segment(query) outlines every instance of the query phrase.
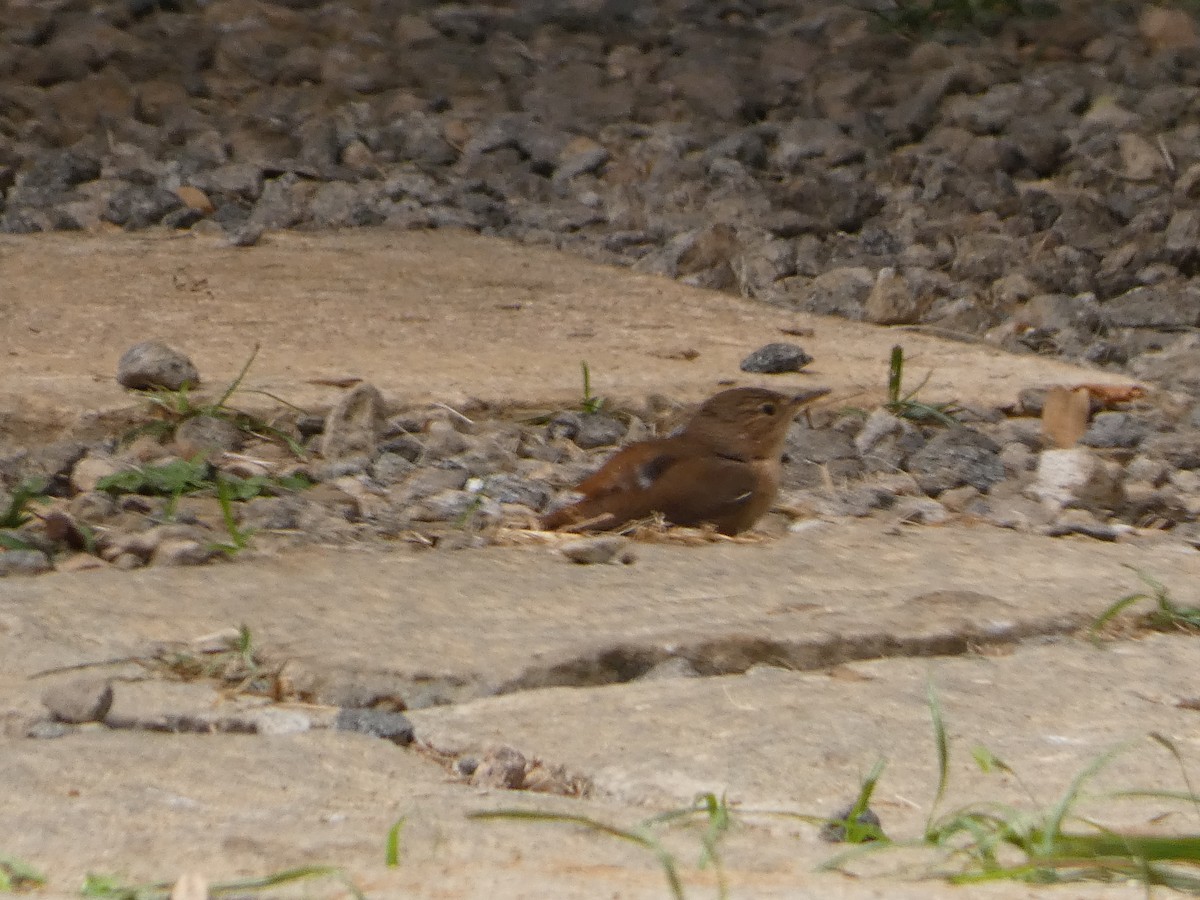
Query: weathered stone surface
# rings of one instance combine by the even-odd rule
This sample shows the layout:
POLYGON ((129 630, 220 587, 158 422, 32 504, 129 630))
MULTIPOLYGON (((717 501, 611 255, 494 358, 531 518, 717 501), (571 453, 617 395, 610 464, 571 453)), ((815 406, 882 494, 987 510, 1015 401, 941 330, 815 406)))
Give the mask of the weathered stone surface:
POLYGON ((118 364, 117 380, 123 387, 139 390, 159 388, 175 391, 187 385, 194 387, 200 384, 199 372, 188 357, 163 343, 155 341, 143 341, 131 347, 122 355, 118 364))
POLYGON ((1121 481, 1119 473, 1091 450, 1084 448, 1044 450, 1039 457, 1036 480, 1032 489, 1033 494, 1044 503, 1060 508, 1069 505, 1091 508, 1115 509, 1122 501, 1121 481))
POLYGON ((53 685, 44 692, 42 700, 54 719, 69 724, 77 724, 103 721, 113 703, 113 690, 109 680, 102 678, 83 676, 61 682, 53 685))

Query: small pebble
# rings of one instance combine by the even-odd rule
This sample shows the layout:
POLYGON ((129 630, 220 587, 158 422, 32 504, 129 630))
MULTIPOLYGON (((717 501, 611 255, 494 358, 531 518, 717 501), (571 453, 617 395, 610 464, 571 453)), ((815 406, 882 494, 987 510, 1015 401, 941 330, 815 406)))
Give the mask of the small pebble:
POLYGON ((626 551, 629 551, 627 539, 613 535, 584 538, 564 545, 559 550, 568 560, 581 565, 591 565, 618 562, 632 563, 634 558, 625 559, 626 551))
POLYGON ((526 772, 530 768, 525 756, 512 747, 502 746, 487 753, 471 775, 470 782, 473 786, 517 790, 524 788, 526 772))
MULTIPOLYGON (((819 835, 822 840, 832 843, 846 842, 847 834, 846 821, 853 811, 853 805, 842 808, 834 813, 821 828, 819 835)), ((871 836, 866 840, 876 840, 882 837, 881 821, 875 812, 868 807, 859 814, 856 820, 858 824, 878 832, 878 836, 871 836)))
POLYGON ((61 722, 49 720, 40 720, 31 724, 26 731, 26 736, 33 739, 54 739, 63 737, 72 731, 67 725, 61 722))
POLYGON ((135 390, 163 389, 176 392, 186 385, 193 387, 200 385, 200 377, 197 369, 188 357, 163 343, 155 341, 145 341, 132 346, 121 357, 118 364, 117 381, 124 387, 135 390))
POLYGON ((72 724, 103 721, 113 703, 113 690, 110 682, 105 679, 85 676, 60 682, 47 688, 42 697, 42 701, 56 721, 72 724))
POLYGON ((38 575, 52 570, 53 567, 47 554, 40 550, 10 550, 0 552, 0 577, 16 575, 38 575))
POLYGON ((381 738, 403 746, 411 743, 415 737, 412 722, 402 713, 369 709, 343 708, 338 713, 335 724, 337 730, 355 732, 381 738))
POLYGON ((767 374, 779 374, 800 371, 814 359, 798 345, 785 342, 775 342, 763 346, 753 352, 741 362, 740 369, 745 372, 767 374))

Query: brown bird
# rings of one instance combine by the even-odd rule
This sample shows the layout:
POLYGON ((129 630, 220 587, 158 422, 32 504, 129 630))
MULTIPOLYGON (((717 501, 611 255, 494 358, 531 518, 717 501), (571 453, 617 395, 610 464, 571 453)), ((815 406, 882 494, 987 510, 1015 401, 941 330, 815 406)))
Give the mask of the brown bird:
POLYGON ((731 535, 750 529, 769 509, 776 496, 781 475, 782 450, 789 426, 800 406, 829 392, 824 389, 791 396, 760 388, 736 388, 720 392, 703 403, 683 428, 669 436, 631 444, 613 455, 604 466, 574 488, 585 497, 574 504, 547 513, 541 524, 549 530, 573 525, 578 530, 612 529, 659 512, 674 525, 689 526, 714 525, 720 533, 731 535))

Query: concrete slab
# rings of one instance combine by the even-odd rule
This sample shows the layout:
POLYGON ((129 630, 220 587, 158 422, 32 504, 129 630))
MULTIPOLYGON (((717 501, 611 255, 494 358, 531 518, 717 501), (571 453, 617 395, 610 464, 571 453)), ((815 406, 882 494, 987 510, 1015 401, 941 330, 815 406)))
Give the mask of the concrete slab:
MULTIPOLYGON (((0 851, 30 860, 52 876, 48 896, 71 894, 89 869, 144 881, 196 870, 215 880, 315 863, 342 865, 372 897, 666 897, 662 876, 645 852, 568 827, 468 822, 466 812, 520 803, 632 825, 650 811, 645 802, 677 804, 697 789, 729 788, 735 799, 824 810, 847 797, 882 748, 892 760, 879 804, 889 828, 909 829, 930 786, 932 762, 921 686, 933 665, 954 734, 976 735, 1050 794, 1106 737, 1160 728, 1194 756, 1194 715, 1169 705, 1187 691, 1188 642, 1162 639, 1104 655, 1068 642, 999 659, 917 660, 1076 628, 1135 584, 1124 562, 1150 571, 1190 604, 1196 554, 1181 547, 1045 539, 986 528, 896 529, 851 522, 753 545, 643 546, 636 566, 579 568, 544 549, 500 548, 458 554, 321 549, 193 569, 66 573, 0 581, 0 851), (431 759, 378 740, 332 732, 272 737, 149 734, 88 728, 55 742, 22 736, 48 680, 29 680, 39 670, 143 652, 152 641, 188 639, 244 622, 267 655, 284 660, 319 700, 353 703, 398 696, 414 705, 478 698, 464 706, 413 713, 426 736, 449 747, 503 739, 587 772, 609 793, 586 801, 539 795, 487 795, 453 782, 431 759), (591 685, 624 680, 673 655, 712 675, 768 664, 790 667, 698 681, 536 690, 543 685, 591 685), (382 867, 383 835, 398 815, 407 815, 405 866, 382 867)), ((344 234, 274 234, 255 249, 233 249, 211 238, 138 235, 0 236, 0 447, 106 425, 131 405, 112 380, 118 356, 133 341, 159 337, 191 354, 211 386, 232 380, 256 343, 263 348, 245 384, 320 410, 339 394, 310 380, 351 375, 374 381, 394 404, 479 399, 498 406, 549 406, 579 400, 579 361, 589 361, 597 393, 635 402, 654 392, 694 400, 730 380, 746 383, 737 362, 766 341, 796 339, 816 358, 811 373, 768 379, 771 384, 833 386, 836 402, 868 403, 882 392, 889 347, 903 342, 912 372, 935 371, 922 397, 1003 403, 1034 383, 1124 380, 1049 361, 911 333, 805 316, 479 236, 360 230, 344 234)), ((726 852, 734 896, 893 899, 963 896, 942 884, 812 874, 830 850, 806 827, 752 820, 731 833, 726 852)), ((693 895, 715 893, 712 872, 695 872, 696 836, 672 836, 693 895)), ((1080 897, 1075 887, 972 886, 970 897, 1080 897)), ((1088 887, 1086 897, 1143 896, 1139 887, 1088 887)), ((308 896, 346 896, 337 886, 300 889, 308 896)), ((256 410, 273 402, 245 393, 238 404, 256 410)), ((1167 778, 1161 755, 1144 759, 1167 778)))
MULTIPOLYGON (((1137 641, 1097 646, 1071 637, 999 654, 930 659, 894 659, 852 663, 826 672, 799 672, 764 666, 738 676, 657 680, 594 688, 552 688, 411 712, 418 738, 447 753, 473 752, 503 743, 589 775, 602 793, 633 803, 686 803, 698 792, 724 793, 749 809, 782 809, 826 816, 853 799, 861 779, 879 758, 889 763, 873 804, 892 837, 913 839, 920 834, 937 781, 937 765, 926 689, 933 684, 952 743, 952 781, 945 807, 982 800, 1029 805, 1026 787, 1045 805, 1057 801, 1075 775, 1096 757, 1118 745, 1157 732, 1172 740, 1193 770, 1200 761, 1200 713, 1180 703, 1194 703, 1200 691, 1194 676, 1195 637, 1153 634, 1137 641), (982 744, 1016 770, 1023 780, 979 774, 969 752, 982 744)), ((1146 739, 1094 780, 1095 791, 1128 788, 1186 790, 1177 767, 1166 752, 1146 739)), ((1188 807, 1163 801, 1117 804, 1097 804, 1111 823, 1143 828, 1168 809, 1170 828, 1184 828, 1188 807)))
MULTIPOLYGON (((579 400, 581 360, 589 362, 597 394, 638 402, 652 392, 690 401, 712 393, 721 383, 761 381, 738 371, 739 361, 767 341, 796 340, 816 359, 804 374, 764 377, 770 384, 804 387, 820 384, 834 388, 834 401, 864 405, 884 392, 890 346, 904 344, 912 379, 933 371, 922 398, 1011 403, 1020 389, 1038 383, 1128 380, 1032 356, 1012 356, 979 344, 957 343, 907 331, 808 316, 534 248, 462 233, 359 229, 339 234, 276 233, 254 248, 233 248, 214 237, 139 234, 0 236, 0 411, 0 436, 82 424, 131 405, 114 381, 117 359, 129 345, 144 339, 161 339, 190 354, 209 384, 220 389, 235 377, 257 342, 263 346, 243 387, 273 392, 298 405, 320 409, 337 401, 338 390, 308 380, 353 375, 374 382, 392 403, 463 402, 473 398, 500 405, 546 406, 579 400), (800 338, 781 329, 811 331, 800 338)), ((271 405, 263 397, 242 393, 237 404, 250 410, 271 405)))
POLYGON ((1106 544, 1083 538, 1051 539, 988 527, 903 528, 869 521, 832 524, 769 542, 692 547, 642 545, 635 565, 578 567, 548 550, 500 548, 464 553, 316 551, 198 568, 69 573, 0 581, 0 675, 23 677, 41 669, 143 652, 148 642, 191 638, 244 623, 271 658, 290 660, 316 697, 339 703, 346 693, 401 695, 410 706, 553 684, 591 684, 627 680, 670 655, 686 658, 704 674, 738 672, 760 662, 807 670, 862 658, 962 653, 970 647, 1071 630, 1087 622, 1137 584, 1127 565, 1142 567, 1175 589, 1178 602, 1192 602, 1196 551, 1173 545, 1106 544))

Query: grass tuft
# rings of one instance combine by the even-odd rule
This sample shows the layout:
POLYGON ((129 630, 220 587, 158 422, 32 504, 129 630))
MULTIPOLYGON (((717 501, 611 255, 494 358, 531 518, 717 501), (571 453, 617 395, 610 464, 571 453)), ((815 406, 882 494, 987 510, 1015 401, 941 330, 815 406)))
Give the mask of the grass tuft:
MULTIPOLYGON (((270 889, 295 882, 320 878, 332 878, 339 881, 355 900, 366 900, 365 896, 341 868, 329 866, 306 866, 273 873, 263 877, 210 883, 208 889, 208 896, 241 895, 270 889)), ((114 876, 89 873, 81 890, 81 896, 103 900, 168 900, 175 882, 163 881, 131 885, 125 884, 114 876)))
POLYGON ((0 893, 10 893, 29 890, 44 887, 46 883, 46 878, 42 873, 23 861, 17 858, 0 854, 0 893))
MULTIPOLYGON (((204 416, 225 419, 246 433, 274 439, 286 445, 291 453, 299 459, 307 458, 306 451, 291 435, 251 415, 229 407, 228 402, 239 389, 261 348, 257 343, 236 377, 215 402, 199 403, 193 401, 188 384, 175 391, 159 388, 146 391, 138 391, 159 414, 161 418, 138 428, 125 437, 130 439, 146 432, 159 437, 171 437, 181 423, 193 417, 204 416)), ((294 405, 265 391, 250 391, 250 393, 262 394, 295 409, 294 405)))
POLYGON ((592 393, 589 364, 585 361, 581 361, 582 385, 582 395, 579 409, 586 414, 595 414, 601 411, 604 405, 604 399, 592 393))
POLYGON ((395 868, 400 865, 401 857, 401 835, 406 822, 406 817, 401 817, 392 825, 387 834, 385 849, 385 865, 390 868, 395 868))
POLYGON ((927 373, 915 389, 907 392, 903 389, 904 351, 900 345, 896 345, 892 348, 889 360, 887 391, 888 399, 884 407, 894 415, 914 421, 933 421, 952 427, 960 424, 956 416, 959 409, 955 403, 928 404, 916 398, 931 378, 932 372, 927 373))
POLYGON ((1180 631, 1193 632, 1200 631, 1200 606, 1180 606, 1173 600, 1167 587, 1143 571, 1129 564, 1122 564, 1127 568, 1131 569, 1148 590, 1136 591, 1120 598, 1103 611, 1091 624, 1089 632, 1094 638, 1120 614, 1133 605, 1150 600, 1155 607, 1142 617, 1141 624, 1150 629, 1162 631, 1180 631))
POLYGON ((700 834, 701 852, 698 869, 712 868, 717 878, 717 897, 723 900, 729 896, 729 887, 719 847, 721 840, 732 825, 732 816, 726 798, 707 793, 698 796, 691 805, 656 815, 631 828, 623 828, 583 815, 552 813, 521 809, 503 809, 471 813, 468 817, 479 820, 499 820, 539 822, 574 825, 634 844, 653 854, 663 871, 671 897, 681 900, 685 897, 678 860, 664 845, 656 830, 663 827, 700 822, 705 826, 700 834))

